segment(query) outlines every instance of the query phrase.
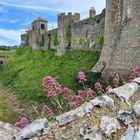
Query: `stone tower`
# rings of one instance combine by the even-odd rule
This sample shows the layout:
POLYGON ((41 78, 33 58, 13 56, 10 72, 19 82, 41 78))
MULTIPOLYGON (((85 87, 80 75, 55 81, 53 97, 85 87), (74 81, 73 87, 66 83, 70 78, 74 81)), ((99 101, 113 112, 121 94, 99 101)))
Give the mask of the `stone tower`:
POLYGON ((29 37, 27 32, 26 34, 22 34, 21 37, 21 46, 28 45, 29 43, 29 37))
POLYGON ((40 36, 41 34, 45 34, 47 31, 48 25, 48 21, 47 21, 42 18, 39 18, 37 19, 31 23, 31 30, 29 32, 29 43, 32 47, 33 50, 39 49, 39 42, 40 36))
POLYGON ((123 74, 121 75, 126 75, 129 68, 134 67, 140 66, 140 0, 106 0, 106 12, 105 27, 105 31, 104 35, 105 39, 104 45, 99 61, 96 65, 92 70, 93 72, 98 71, 102 71, 103 69, 103 77, 109 77, 114 75, 114 73, 123 74))
POLYGON ((89 15, 90 19, 91 17, 95 17, 96 15, 96 11, 94 7, 90 7, 92 8, 89 10, 89 15))
POLYGON ((65 54, 67 48, 68 42, 67 44, 66 33, 66 29, 68 25, 72 25, 74 23, 79 21, 80 19, 80 15, 79 13, 75 13, 73 16, 72 13, 69 12, 68 15, 65 15, 65 13, 62 13, 58 15, 58 32, 59 44, 57 48, 57 54, 55 55, 62 56, 64 54, 65 54))

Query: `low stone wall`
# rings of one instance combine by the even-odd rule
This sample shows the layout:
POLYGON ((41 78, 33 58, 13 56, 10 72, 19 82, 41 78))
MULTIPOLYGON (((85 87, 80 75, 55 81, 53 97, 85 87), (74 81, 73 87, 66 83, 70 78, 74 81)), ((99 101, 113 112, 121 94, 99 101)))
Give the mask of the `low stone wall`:
POLYGON ((97 97, 90 101, 85 103, 76 109, 56 117, 56 121, 52 122, 49 122, 45 119, 40 119, 35 121, 20 131, 12 126, 13 129, 9 129, 9 125, 1 123, 0 126, 0 139, 5 140, 12 140, 9 138, 15 136, 15 140, 23 140, 27 139, 34 140, 140 140, 140 95, 139 97, 140 91, 140 78, 138 78, 129 83, 117 88, 111 90, 105 95, 97 97), (10 131, 7 133, 5 132, 10 131))

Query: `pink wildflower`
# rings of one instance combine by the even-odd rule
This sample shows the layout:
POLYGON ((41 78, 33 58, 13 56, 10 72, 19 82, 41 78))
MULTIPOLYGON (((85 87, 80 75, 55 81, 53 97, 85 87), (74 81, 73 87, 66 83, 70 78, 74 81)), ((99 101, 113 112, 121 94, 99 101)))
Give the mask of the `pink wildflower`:
POLYGON ((48 97, 51 97, 56 95, 57 94, 62 93, 61 85, 59 85, 55 79, 50 76, 48 76, 43 79, 43 84, 44 88, 48 93, 48 97))
POLYGON ((96 82, 95 84, 95 88, 99 88, 98 89, 102 88, 102 84, 101 86, 100 82, 96 82))
POLYGON ((82 96, 79 95, 75 95, 73 98, 74 101, 78 104, 82 102, 83 100, 82 96))
POLYGON ((85 92, 86 91, 80 90, 78 91, 78 95, 83 96, 84 96, 85 92))
POLYGON ((84 72, 81 71, 79 72, 78 73, 79 82, 83 82, 86 81, 86 76, 84 72))
POLYGON ((76 102, 75 101, 70 104, 70 109, 72 110, 77 108, 78 106, 76 102))
POLYGON ((116 87, 120 86, 119 85, 119 78, 120 77, 116 76, 114 77, 112 83, 113 81, 113 86, 116 87))
POLYGON ((17 127, 21 127, 21 123, 20 122, 16 122, 15 125, 17 127))
POLYGON ((22 119, 21 117, 20 123, 23 124, 28 124, 29 123, 27 119, 28 118, 23 117, 22 119))
POLYGON ((27 119, 28 118, 23 117, 23 119, 22 117, 20 121, 15 123, 15 126, 22 128, 23 128, 29 123, 27 119))
POLYGON ((64 94, 68 94, 72 93, 72 90, 66 87, 63 89, 64 94))
POLYGON ((135 75, 136 70, 133 68, 132 67, 129 71, 130 76, 131 75, 135 75))
POLYGON ((86 88, 88 89, 85 89, 85 91, 87 94, 94 95, 96 94, 96 92, 90 88, 86 88))
POLYGON ((52 110, 46 105, 44 105, 43 108, 43 112, 46 114, 51 114, 52 112, 52 110))

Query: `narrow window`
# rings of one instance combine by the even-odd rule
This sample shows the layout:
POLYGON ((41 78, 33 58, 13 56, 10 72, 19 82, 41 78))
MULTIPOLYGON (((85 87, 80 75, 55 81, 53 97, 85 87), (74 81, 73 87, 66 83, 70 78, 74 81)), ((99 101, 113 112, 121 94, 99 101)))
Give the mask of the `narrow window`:
POLYGON ((32 27, 33 31, 34 29, 34 24, 32 27))
POLYGON ((41 24, 41 29, 45 29, 45 25, 43 24, 41 24))

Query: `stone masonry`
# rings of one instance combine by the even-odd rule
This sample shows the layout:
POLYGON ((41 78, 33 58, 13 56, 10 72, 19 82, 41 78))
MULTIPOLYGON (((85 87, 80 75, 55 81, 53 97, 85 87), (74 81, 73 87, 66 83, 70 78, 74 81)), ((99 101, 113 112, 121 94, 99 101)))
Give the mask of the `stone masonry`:
POLYGON ((103 77, 109 77, 114 75, 114 73, 125 75, 129 68, 134 67, 136 67, 140 65, 140 1, 138 0, 107 0, 106 3, 106 10, 105 27, 105 31, 104 35, 105 41, 103 49, 100 58, 99 62, 96 65, 92 70, 93 72, 97 70, 95 69, 100 65, 104 63, 104 71, 102 66, 99 71, 103 71, 103 77))

